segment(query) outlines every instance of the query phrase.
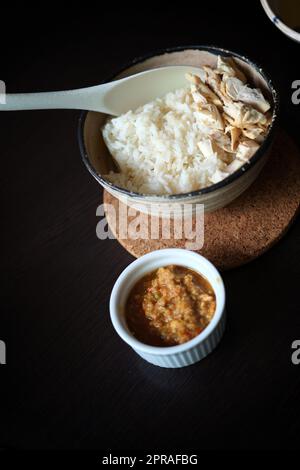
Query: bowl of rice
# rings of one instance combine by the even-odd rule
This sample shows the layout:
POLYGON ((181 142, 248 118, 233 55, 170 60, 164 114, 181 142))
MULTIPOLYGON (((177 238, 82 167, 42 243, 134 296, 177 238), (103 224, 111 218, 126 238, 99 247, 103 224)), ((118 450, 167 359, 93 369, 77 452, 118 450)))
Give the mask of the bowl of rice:
POLYGON ((117 79, 161 66, 184 65, 200 68, 199 76, 188 74, 186 88, 173 91, 137 109, 116 117, 94 112, 82 112, 79 122, 78 136, 82 158, 87 168, 97 181, 111 194, 121 201, 139 211, 158 215, 181 212, 183 205, 193 213, 198 204, 203 204, 205 213, 225 207, 246 190, 255 180, 267 161, 274 138, 278 120, 279 101, 278 94, 271 81, 262 69, 247 58, 236 53, 216 47, 192 46, 168 50, 136 60, 112 79, 117 79))

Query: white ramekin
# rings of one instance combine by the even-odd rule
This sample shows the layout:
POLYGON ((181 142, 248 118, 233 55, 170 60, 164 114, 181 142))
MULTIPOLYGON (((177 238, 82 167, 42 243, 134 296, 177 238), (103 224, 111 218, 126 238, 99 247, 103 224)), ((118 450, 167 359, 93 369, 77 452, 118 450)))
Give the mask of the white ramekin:
POLYGON ((216 268, 205 258, 197 253, 182 249, 165 249, 152 252, 141 257, 133 262, 121 273, 112 290, 110 301, 110 312, 112 323, 119 336, 145 360, 157 366, 168 368, 178 368, 190 365, 199 361, 208 355, 218 344, 222 337, 225 326, 225 291, 222 279, 216 268), (169 347, 158 347, 147 345, 136 339, 128 329, 125 318, 125 304, 130 291, 139 279, 158 268, 169 264, 184 266, 202 274, 210 283, 216 295, 216 311, 212 320, 203 332, 193 339, 181 345, 169 347))

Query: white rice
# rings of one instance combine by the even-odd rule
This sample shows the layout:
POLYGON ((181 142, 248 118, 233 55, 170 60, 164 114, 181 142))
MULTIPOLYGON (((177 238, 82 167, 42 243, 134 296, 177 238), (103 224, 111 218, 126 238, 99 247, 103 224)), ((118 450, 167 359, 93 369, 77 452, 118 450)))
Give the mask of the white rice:
POLYGON ((105 177, 114 184, 139 193, 161 195, 185 193, 209 186, 218 179, 224 168, 224 164, 217 154, 211 154, 207 159, 199 150, 198 143, 209 136, 212 130, 198 113, 197 105, 194 101, 188 88, 169 93, 164 98, 158 99, 141 107, 135 111, 130 111, 119 117, 111 119, 106 123, 103 129, 103 137, 108 148, 120 168, 120 173, 111 173, 105 177))

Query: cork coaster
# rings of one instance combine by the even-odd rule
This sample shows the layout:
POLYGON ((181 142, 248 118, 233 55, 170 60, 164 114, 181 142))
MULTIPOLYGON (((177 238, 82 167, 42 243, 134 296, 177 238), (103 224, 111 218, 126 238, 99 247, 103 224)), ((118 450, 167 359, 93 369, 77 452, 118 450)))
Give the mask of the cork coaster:
MULTIPOLYGON (((227 207, 205 215, 204 224, 204 246, 199 252, 215 264, 219 269, 224 270, 240 266, 253 260, 265 252, 277 242, 284 235, 295 219, 300 206, 300 155, 299 151, 289 136, 283 132, 279 133, 268 162, 258 178, 249 189, 227 207)), ((187 239, 177 240, 173 238, 169 240, 121 239, 116 232, 113 222, 111 212, 106 209, 106 215, 108 223, 114 235, 125 249, 135 257, 139 257, 154 250, 165 248, 185 248, 187 239)), ((104 190, 104 203, 113 205, 118 218, 119 201, 104 190)), ((140 218, 148 215, 139 214, 140 218)), ((130 216, 127 221, 130 223, 130 216)))

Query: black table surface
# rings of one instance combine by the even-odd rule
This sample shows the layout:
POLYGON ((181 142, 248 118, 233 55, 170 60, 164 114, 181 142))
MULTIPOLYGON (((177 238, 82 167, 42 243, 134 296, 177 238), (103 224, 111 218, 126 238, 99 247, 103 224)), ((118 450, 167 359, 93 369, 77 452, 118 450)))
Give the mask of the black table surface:
MULTIPOLYGON (((0 117, 1 153, 1 248, 1 310, 0 339, 6 342, 7 364, 1 367, 1 377, 9 387, 10 407, 1 401, 1 416, 9 410, 7 424, 1 426, 0 446, 16 449, 125 449, 193 448, 197 449, 298 448, 300 440, 300 367, 292 364, 292 342, 300 339, 299 262, 300 223, 298 219, 283 240, 260 258, 245 266, 223 273, 227 294, 228 325, 223 340, 215 352, 198 364, 181 370, 162 369, 143 362, 115 333, 110 322, 108 305, 111 289, 118 275, 134 259, 114 240, 99 240, 96 236, 96 208, 102 201, 102 189, 86 170, 80 158, 76 134, 79 111, 51 110, 2 113, 0 117)), ((9 13, 1 13, 5 26, 1 31, 1 80, 5 81, 8 92, 26 92, 68 89, 97 84, 134 58, 158 49, 189 44, 213 44, 244 53, 262 65, 273 78, 281 94, 282 102, 281 124, 299 144, 300 106, 292 105, 292 81, 299 79, 299 46, 281 34, 264 14, 259 2, 255 1, 237 9, 229 7, 227 1, 195 6, 194 3, 178 6, 144 5, 139 12, 129 4, 100 12, 89 5, 63 13, 55 5, 31 9, 28 5, 9 11, 17 18, 9 28, 9 13)))

